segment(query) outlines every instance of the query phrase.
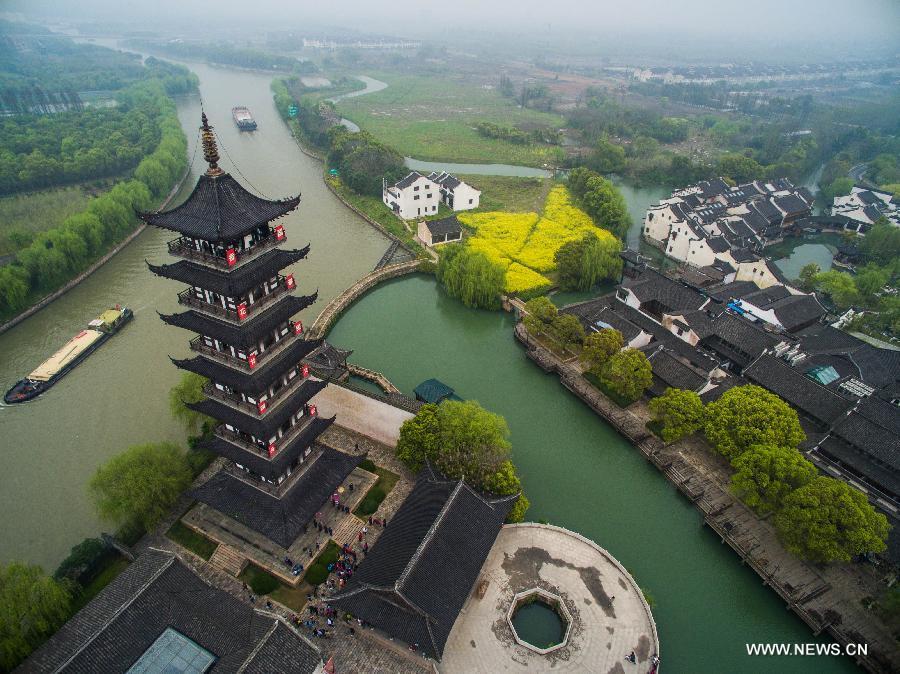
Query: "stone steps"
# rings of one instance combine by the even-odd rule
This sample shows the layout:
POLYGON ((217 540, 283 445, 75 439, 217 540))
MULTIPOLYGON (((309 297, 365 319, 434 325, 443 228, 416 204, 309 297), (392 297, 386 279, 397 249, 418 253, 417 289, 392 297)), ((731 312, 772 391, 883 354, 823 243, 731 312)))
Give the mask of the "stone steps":
POLYGON ((236 577, 242 572, 248 561, 238 550, 230 546, 220 543, 208 561, 211 565, 231 575, 236 577))
POLYGON ((358 541, 358 534, 367 523, 351 513, 345 515, 344 519, 339 522, 337 526, 333 527, 334 534, 331 538, 340 545, 347 543, 355 546, 358 541))

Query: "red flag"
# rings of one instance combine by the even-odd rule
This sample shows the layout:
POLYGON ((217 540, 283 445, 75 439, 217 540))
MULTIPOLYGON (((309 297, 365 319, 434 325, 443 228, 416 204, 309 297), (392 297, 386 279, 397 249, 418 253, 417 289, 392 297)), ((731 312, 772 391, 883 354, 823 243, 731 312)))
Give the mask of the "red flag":
POLYGON ((248 312, 247 304, 243 302, 237 306, 237 314, 240 321, 244 320, 247 316, 248 312))
POLYGON ((248 364, 250 368, 250 369, 254 369, 256 365, 257 361, 257 357, 256 354, 250 354, 248 357, 248 364))
POLYGON ((236 249, 230 248, 226 250, 226 261, 229 267, 235 265, 237 261, 237 254, 236 249))
POLYGON ((286 278, 285 281, 285 285, 288 290, 294 289, 295 285, 295 280, 293 275, 289 274, 286 278))
POLYGON ((277 225, 274 230, 276 239, 278 241, 282 241, 285 237, 285 233, 283 225, 277 225))

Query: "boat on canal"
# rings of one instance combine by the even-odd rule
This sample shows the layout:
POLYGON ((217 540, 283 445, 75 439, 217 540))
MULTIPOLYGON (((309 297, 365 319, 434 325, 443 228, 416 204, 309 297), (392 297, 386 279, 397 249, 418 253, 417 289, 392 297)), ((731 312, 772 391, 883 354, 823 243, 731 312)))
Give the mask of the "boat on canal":
POLYGON ((243 106, 232 107, 233 118, 236 124, 241 131, 252 131, 257 129, 257 124, 255 120, 252 116, 248 108, 243 106))
POLYGON ((121 329, 133 316, 132 309, 117 306, 103 312, 95 319, 89 322, 87 328, 81 331, 69 340, 66 344, 23 379, 16 383, 4 396, 4 402, 11 404, 25 402, 39 396, 57 382, 121 329))

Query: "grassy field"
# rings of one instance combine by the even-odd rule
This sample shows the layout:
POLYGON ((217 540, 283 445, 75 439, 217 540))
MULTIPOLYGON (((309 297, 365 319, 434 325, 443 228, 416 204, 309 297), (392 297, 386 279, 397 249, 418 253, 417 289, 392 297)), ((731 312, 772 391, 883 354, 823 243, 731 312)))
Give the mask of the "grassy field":
POLYGON ((456 175, 460 179, 482 191, 479 211, 535 212, 539 212, 542 208, 550 189, 554 183, 552 179, 521 177, 474 175, 456 175))
POLYGON ((190 550, 207 561, 212 555, 218 546, 218 544, 188 527, 179 520, 167 531, 166 536, 188 550, 190 550))
POLYGON ((558 163, 563 154, 561 148, 539 144, 519 145, 506 141, 483 137, 474 129, 477 123, 483 121, 509 126, 561 128, 565 122, 558 115, 521 108, 495 91, 470 84, 461 77, 440 77, 375 73, 373 76, 388 83, 389 87, 379 92, 340 101, 337 109, 346 117, 404 155, 424 160, 464 162, 509 163, 536 166, 558 163))
POLYGON ((26 245, 34 235, 60 225, 68 217, 85 210, 90 197, 81 186, 70 186, 5 197, 0 198, 0 255, 7 255, 15 252, 26 245))
POLYGON ((399 479, 399 475, 375 464, 367 459, 359 465, 363 469, 378 475, 378 478, 354 511, 355 514, 362 518, 367 517, 375 513, 381 503, 394 487, 399 479))
POLYGON ((273 575, 252 563, 248 563, 243 572, 237 578, 247 584, 256 595, 267 596, 287 607, 299 612, 305 604, 307 594, 313 589, 307 584, 302 582, 295 587, 289 586, 273 575))

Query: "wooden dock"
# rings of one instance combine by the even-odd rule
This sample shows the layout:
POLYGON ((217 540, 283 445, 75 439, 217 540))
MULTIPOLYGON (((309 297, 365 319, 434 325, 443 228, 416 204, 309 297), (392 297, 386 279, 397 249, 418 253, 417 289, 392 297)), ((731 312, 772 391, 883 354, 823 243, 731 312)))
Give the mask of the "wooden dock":
POLYGON ((385 394, 395 393, 398 394, 402 392, 382 373, 350 363, 348 363, 348 369, 350 374, 367 380, 372 382, 379 386, 385 394))

